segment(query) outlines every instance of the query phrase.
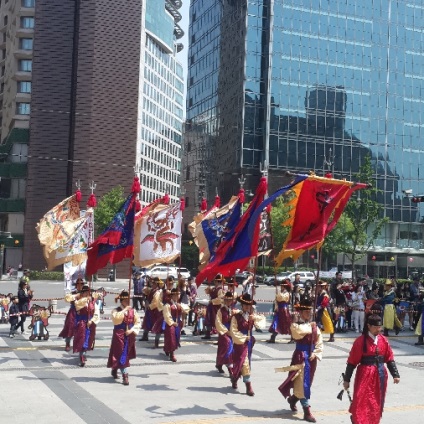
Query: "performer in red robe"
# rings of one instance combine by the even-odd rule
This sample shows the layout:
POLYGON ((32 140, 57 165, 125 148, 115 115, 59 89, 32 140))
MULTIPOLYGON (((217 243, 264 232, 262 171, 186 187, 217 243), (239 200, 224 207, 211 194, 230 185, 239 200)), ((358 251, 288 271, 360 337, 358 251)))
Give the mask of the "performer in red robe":
POLYGON ((218 334, 218 344, 216 362, 216 368, 220 373, 224 373, 223 365, 226 365, 231 377, 232 373, 232 362, 233 342, 229 332, 232 315, 233 313, 232 306, 234 302, 234 293, 231 291, 227 291, 224 297, 224 305, 218 311, 216 317, 215 324, 218 334))
MULTIPOLYGON (((148 341, 148 335, 149 331, 152 331, 154 325, 162 313, 162 292, 160 286, 164 283, 157 277, 155 277, 150 281, 151 287, 146 287, 142 290, 146 297, 145 302, 145 314, 142 325, 143 333, 142 337, 138 340, 143 341, 148 341)), ((159 342, 160 333, 157 342, 157 346, 159 342)))
POLYGON ((275 343, 276 338, 278 334, 283 335, 289 335, 290 331, 291 319, 289 307, 291 300, 291 294, 292 286, 289 279, 284 279, 280 284, 280 292, 276 293, 275 300, 275 308, 273 320, 272 324, 269 328, 269 332, 272 333, 270 338, 266 343, 275 343))
POLYGON ((161 334, 165 332, 165 325, 163 313, 163 306, 171 301, 171 291, 174 286, 174 277, 168 276, 165 281, 165 287, 161 289, 161 295, 159 303, 157 308, 160 312, 157 317, 156 321, 153 325, 151 331, 155 336, 155 342, 154 347, 157 348, 159 347, 160 338, 161 334))
POLYGON ((225 292, 223 288, 225 283, 225 279, 222 274, 217 274, 214 280, 214 287, 209 286, 205 289, 205 293, 210 296, 210 300, 208 305, 205 319, 206 333, 202 339, 211 339, 211 333, 215 328, 215 323, 216 315, 219 309, 222 305, 222 300, 224 296, 225 292))
POLYGON ((344 377, 344 389, 348 391, 350 384, 350 380, 354 370, 358 366, 355 378, 353 399, 349 411, 351 414, 351 420, 353 424, 379 424, 382 416, 387 386, 388 375, 383 363, 386 363, 396 385, 401 380, 397 369, 392 350, 386 337, 380 334, 383 322, 380 316, 376 315, 368 315, 362 336, 356 339, 350 352, 344 377))
POLYGON ((75 289, 70 293, 66 293, 64 300, 71 304, 65 319, 63 330, 59 333, 59 337, 65 338, 65 351, 70 351, 70 343, 72 338, 74 334, 75 326, 75 318, 76 314, 75 303, 76 298, 79 298, 79 294, 84 284, 83 278, 78 278, 75 283, 75 289))
POLYGON ((136 358, 135 340, 140 328, 140 318, 134 308, 130 307, 130 298, 128 290, 123 290, 115 300, 116 302, 120 299, 120 306, 112 311, 112 320, 114 327, 112 339, 107 366, 108 368, 112 368, 111 374, 114 379, 118 379, 118 367, 121 371, 124 385, 129 385, 128 374, 128 368, 130 365, 130 359, 136 358))
POLYGON ((252 388, 250 375, 251 371, 251 358, 253 347, 255 343, 255 339, 252 334, 252 330, 255 325, 261 327, 265 318, 263 315, 256 315, 253 307, 256 303, 247 292, 238 298, 242 306, 242 310, 233 315, 231 319, 230 330, 233 342, 233 372, 231 377, 232 387, 236 390, 238 378, 242 377, 246 387, 246 395, 255 396, 252 388))
POLYGON ((290 371, 287 379, 280 385, 279 390, 288 401, 292 411, 297 411, 296 402, 300 401, 304 411, 304 420, 308 422, 316 422, 316 420, 312 415, 310 409, 309 401, 311 394, 311 388, 318 360, 322 359, 323 344, 322 337, 320 330, 315 322, 311 322, 312 316, 312 300, 309 298, 304 298, 301 303, 295 306, 297 313, 291 326, 291 334, 296 343, 296 347, 292 357, 291 366, 279 368, 275 371, 290 371), (293 394, 289 395, 292 388, 293 394))
POLYGON ((100 320, 100 314, 99 309, 96 303, 96 299, 92 295, 89 285, 84 285, 80 293, 80 298, 75 300, 76 315, 75 320, 76 324, 75 327, 73 345, 73 353, 78 352, 80 357, 80 366, 84 368, 86 361, 86 351, 94 349, 96 330, 96 326, 100 320))
POLYGON ((164 351, 167 356, 169 356, 172 362, 177 362, 174 352, 178 349, 180 342, 181 329, 183 325, 182 316, 189 311, 189 305, 178 303, 180 293, 178 289, 172 288, 170 295, 171 299, 163 308, 163 316, 165 325, 164 336, 164 351))

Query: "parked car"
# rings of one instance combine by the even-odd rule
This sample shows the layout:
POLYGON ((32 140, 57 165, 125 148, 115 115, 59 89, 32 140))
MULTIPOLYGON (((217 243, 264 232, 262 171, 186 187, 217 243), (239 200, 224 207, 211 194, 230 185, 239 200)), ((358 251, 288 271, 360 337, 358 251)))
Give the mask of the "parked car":
POLYGON ((292 273, 288 272, 280 272, 282 273, 278 273, 275 277, 275 275, 265 277, 264 282, 267 286, 271 286, 275 284, 275 278, 279 282, 283 281, 286 278, 292 273))
POLYGON ((154 277, 158 277, 162 280, 166 279, 168 276, 172 276, 176 279, 178 276, 177 269, 176 267, 168 266, 155 266, 150 269, 146 271, 146 275, 153 278, 154 277))
POLYGON ((300 282, 302 283, 302 287, 305 283, 309 283, 313 284, 315 281, 316 276, 313 272, 309 271, 297 271, 289 274, 286 278, 290 278, 290 281, 293 283, 295 280, 295 275, 298 274, 300 275, 300 282))
POLYGON ((177 268, 177 273, 179 276, 180 274, 182 278, 187 279, 191 276, 190 271, 186 268, 177 268))

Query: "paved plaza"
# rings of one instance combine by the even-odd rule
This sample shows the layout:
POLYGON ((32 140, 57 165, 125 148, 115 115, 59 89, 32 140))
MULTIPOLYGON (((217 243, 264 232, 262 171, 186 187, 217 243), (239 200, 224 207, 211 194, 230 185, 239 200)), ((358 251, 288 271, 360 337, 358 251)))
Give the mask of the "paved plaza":
MULTIPOLYGON (((1 422, 16 423, 36 422, 53 423, 143 423, 166 424, 200 423, 205 424, 238 423, 303 422, 301 413, 293 414, 277 389, 287 374, 274 372, 274 368, 289 365, 294 345, 287 344, 288 337, 278 337, 275 345, 265 343, 269 333, 255 333, 257 342, 254 348, 252 367, 252 385, 256 394, 253 398, 246 395, 244 385, 240 380, 238 390, 232 390, 228 374, 220 374, 215 370, 216 338, 206 341, 197 336, 191 336, 191 326, 182 338, 181 348, 176 352, 178 363, 171 363, 161 349, 153 349, 153 341, 137 343, 137 358, 131 362, 130 385, 126 387, 112 378, 106 364, 112 331, 111 321, 105 319, 99 323, 95 350, 88 353, 88 362, 85 368, 77 367, 78 356, 64 351, 64 341, 57 337, 63 325, 64 315, 56 314, 50 318, 50 340, 29 342, 28 335, 8 339, 8 324, 0 325, 0 384, 1 422)), ((424 412, 424 404, 422 384, 424 373, 424 348, 413 346, 417 339, 409 330, 390 338, 401 377, 401 383, 395 386, 390 379, 382 423, 419 422, 424 412)), ((311 406, 317 422, 348 424, 350 420, 347 411, 349 401, 345 395, 341 402, 336 397, 341 388, 338 383, 341 374, 344 370, 347 356, 356 333, 348 333, 342 337, 337 337, 335 343, 325 343, 323 360, 318 366, 312 393, 311 406)), ((35 290, 35 297, 59 297, 63 292, 62 283, 34 282, 30 284, 35 290)), ((18 283, 0 281, 0 293, 11 291, 18 283)), ((261 288, 257 297, 273 299, 273 288, 261 288)), ((105 283, 108 290, 120 290, 127 282, 105 283)), ((114 304, 112 295, 108 295, 104 316, 109 318, 109 313, 114 304)), ((64 302, 58 302, 59 312, 67 312, 67 307, 64 302)))

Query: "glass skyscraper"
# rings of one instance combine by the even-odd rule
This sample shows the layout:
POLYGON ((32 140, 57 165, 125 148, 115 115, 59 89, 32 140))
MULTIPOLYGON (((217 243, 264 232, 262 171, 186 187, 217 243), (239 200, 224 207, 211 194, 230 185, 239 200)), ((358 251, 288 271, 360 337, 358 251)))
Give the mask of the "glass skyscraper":
POLYGON ((185 34, 178 23, 182 19, 178 9, 182 6, 181 0, 143 0, 142 47, 140 74, 140 86, 138 128, 138 150, 141 168, 141 183, 143 187, 140 199, 146 204, 168 193, 174 201, 178 198, 180 186, 180 172, 183 112, 183 98, 184 86, 182 65, 176 60, 176 54, 184 47, 178 41, 185 34))
POLYGON ((371 158, 380 194, 378 199, 384 206, 384 215, 390 220, 364 264, 385 266, 390 261, 398 274, 405 274, 413 268, 424 268, 424 206, 413 203, 403 195, 402 190, 412 189, 414 194, 424 194, 424 180, 420 167, 424 154, 420 139, 424 128, 424 0, 394 1, 390 0, 192 0, 190 9, 189 58, 186 137, 184 160, 186 185, 196 205, 204 194, 211 200, 216 190, 226 199, 238 190, 237 175, 245 174, 249 188, 253 189, 260 174, 260 164, 268 164, 270 192, 284 183, 284 171, 303 172, 313 171, 320 175, 330 169, 336 178, 352 178, 368 154, 371 158))

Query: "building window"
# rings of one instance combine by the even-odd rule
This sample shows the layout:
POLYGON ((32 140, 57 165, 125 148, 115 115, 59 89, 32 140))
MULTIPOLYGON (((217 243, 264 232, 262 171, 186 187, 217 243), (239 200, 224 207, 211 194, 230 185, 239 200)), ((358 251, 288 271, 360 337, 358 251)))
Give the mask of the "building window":
POLYGON ((30 8, 34 8, 35 6, 35 0, 22 0, 22 7, 30 8))
POLYGON ((20 49, 25 50, 32 50, 33 48, 33 39, 31 38, 21 38, 20 41, 20 49))
POLYGON ((21 17, 21 28, 27 29, 31 29, 34 28, 34 17, 21 17))
POLYGON ((6 16, 8 15, 4 16, 4 25, 5 27, 8 23, 8 16, 6 16))
POLYGON ((19 63, 19 71, 28 72, 32 72, 32 60, 20 60, 19 63))
POLYGON ((31 93, 31 90, 32 86, 31 82, 27 81, 22 81, 18 83, 18 92, 21 93, 31 93))
POLYGON ((17 114, 20 115, 29 115, 30 113, 30 103, 18 103, 16 104, 17 114))

